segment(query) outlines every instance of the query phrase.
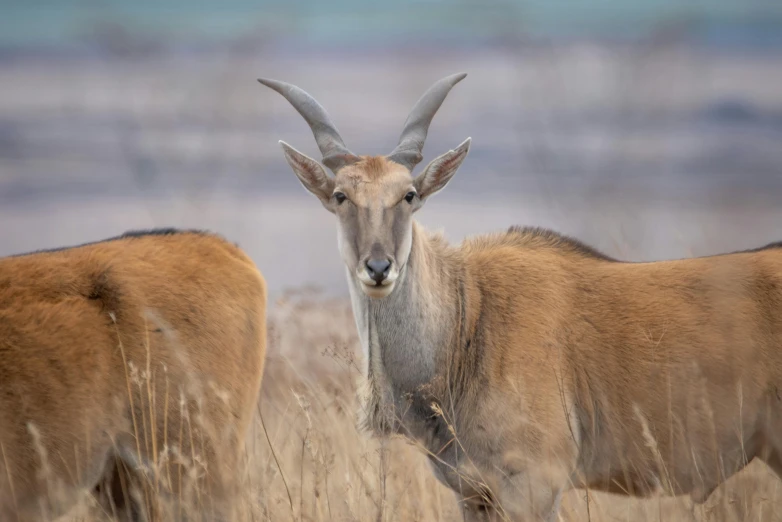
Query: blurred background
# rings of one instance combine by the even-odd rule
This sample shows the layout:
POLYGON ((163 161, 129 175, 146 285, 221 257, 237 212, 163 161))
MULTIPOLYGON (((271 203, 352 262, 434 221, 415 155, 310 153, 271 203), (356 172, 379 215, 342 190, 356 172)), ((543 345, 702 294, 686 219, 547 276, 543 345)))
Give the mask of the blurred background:
POLYGON ((266 276, 272 296, 313 283, 334 296, 348 293, 337 248, 334 218, 302 188, 286 164, 277 142, 281 139, 318 159, 317 147, 306 123, 281 96, 255 82, 259 75, 298 84, 324 104, 353 152, 384 155, 394 147, 409 109, 429 85, 444 75, 464 70, 469 76, 450 93, 431 126, 422 165, 471 135, 472 151, 454 180, 419 213, 419 221, 457 241, 469 234, 499 230, 514 224, 546 226, 576 236, 611 255, 630 260, 653 260, 743 249, 782 239, 782 3, 778 0, 432 0, 359 1, 177 0, 3 0, 0 9, 0 255, 98 240, 131 229, 170 226, 211 229, 244 246, 266 276))

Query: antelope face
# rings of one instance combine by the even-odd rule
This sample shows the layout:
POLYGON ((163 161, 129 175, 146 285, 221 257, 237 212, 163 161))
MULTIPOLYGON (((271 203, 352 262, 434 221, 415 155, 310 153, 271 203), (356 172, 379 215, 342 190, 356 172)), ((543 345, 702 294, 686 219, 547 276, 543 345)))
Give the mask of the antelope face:
POLYGON ((363 291, 371 297, 381 298, 391 293, 402 269, 408 259, 412 242, 412 215, 422 204, 410 173, 402 166, 380 157, 368 157, 339 171, 335 177, 328 207, 337 216, 339 250, 350 274, 358 280, 363 291))
POLYGON ((412 177, 411 170, 422 160, 421 151, 429 124, 451 87, 467 75, 460 74, 447 77, 434 84, 418 102, 409 115, 398 146, 389 156, 358 156, 348 151, 325 111, 311 96, 297 87, 273 80, 258 80, 286 97, 310 125, 323 155, 323 163, 335 173, 330 177, 321 164, 281 141, 285 158, 304 187, 318 198, 325 208, 337 216, 339 250, 351 277, 355 278, 365 294, 373 298, 384 298, 392 292, 410 256, 413 236, 413 215, 429 197, 443 188, 459 168, 469 151, 470 137, 457 147, 434 159, 418 177, 412 177))

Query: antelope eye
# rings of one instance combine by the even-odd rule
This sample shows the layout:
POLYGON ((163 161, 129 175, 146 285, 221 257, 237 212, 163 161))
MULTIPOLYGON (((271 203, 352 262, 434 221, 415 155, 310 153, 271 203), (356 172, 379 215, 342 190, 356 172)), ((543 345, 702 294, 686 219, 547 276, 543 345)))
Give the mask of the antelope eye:
POLYGON ((415 198, 416 194, 416 193, 412 191, 407 193, 404 199, 409 203, 412 203, 413 199, 415 198))
POLYGON ((347 199, 345 194, 341 192, 334 192, 333 196, 337 202, 337 204, 341 204, 347 199))

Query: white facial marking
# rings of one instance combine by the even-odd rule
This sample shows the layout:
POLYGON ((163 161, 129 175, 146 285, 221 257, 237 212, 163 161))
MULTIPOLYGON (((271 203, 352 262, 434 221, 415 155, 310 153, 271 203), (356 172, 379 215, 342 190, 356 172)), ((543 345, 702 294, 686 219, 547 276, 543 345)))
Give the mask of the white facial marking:
POLYGON ((365 267, 358 267, 355 274, 360 284, 359 285, 364 293, 368 296, 374 298, 382 298, 388 296, 393 291, 396 282, 399 276, 399 272, 394 262, 387 277, 378 284, 370 277, 365 267))

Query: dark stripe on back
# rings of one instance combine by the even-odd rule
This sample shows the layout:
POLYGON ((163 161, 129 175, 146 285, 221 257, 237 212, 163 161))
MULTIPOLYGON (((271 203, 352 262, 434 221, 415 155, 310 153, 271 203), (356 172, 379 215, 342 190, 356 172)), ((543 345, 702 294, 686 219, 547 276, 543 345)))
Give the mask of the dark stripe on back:
POLYGON ((618 260, 603 253, 579 240, 542 227, 513 226, 508 229, 508 234, 514 234, 520 236, 521 239, 535 240, 552 247, 559 248, 563 248, 584 255, 584 256, 607 261, 617 262, 618 260))
MULTIPOLYGON (((553 248, 560 248, 592 258, 611 262, 632 263, 627 261, 621 261, 605 254, 579 240, 543 227, 513 226, 508 229, 508 235, 515 235, 524 243, 549 246, 553 248)), ((755 248, 715 254, 684 259, 704 258, 744 253, 753 253, 775 249, 782 249, 782 241, 776 241, 760 247, 755 248)))
POLYGON ((750 249, 733 252, 731 253, 753 253, 758 252, 775 249, 782 249, 782 241, 776 241, 763 246, 750 249))
POLYGON ((171 227, 164 228, 133 230, 127 231, 120 235, 100 240, 69 246, 51 248, 16 254, 9 255, 8 258, 19 257, 42 253, 54 253, 72 249, 109 242, 126 239, 130 239, 151 236, 166 236, 182 234, 197 234, 202 235, 211 234, 207 231, 195 229, 178 229, 171 227))

